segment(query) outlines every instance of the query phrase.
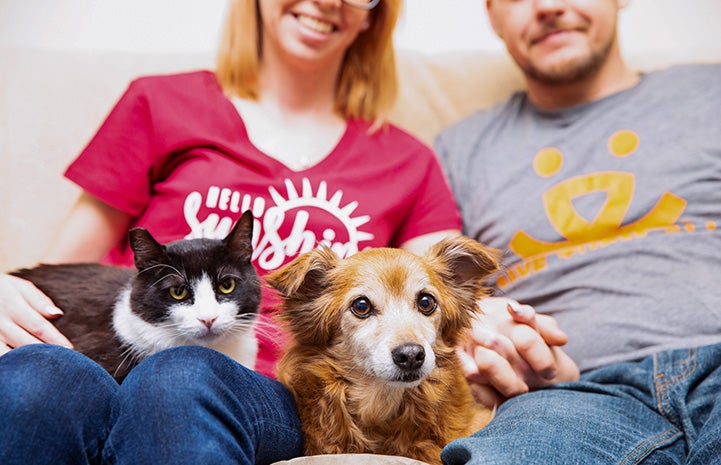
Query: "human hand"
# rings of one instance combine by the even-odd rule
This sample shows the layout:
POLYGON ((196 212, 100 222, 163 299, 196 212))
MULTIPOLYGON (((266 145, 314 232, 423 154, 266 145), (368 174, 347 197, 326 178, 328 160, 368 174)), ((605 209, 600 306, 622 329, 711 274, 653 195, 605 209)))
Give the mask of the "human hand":
POLYGON ((567 336, 559 327, 554 318, 536 313, 532 307, 506 298, 485 298, 479 304, 482 312, 474 319, 468 341, 457 350, 466 376, 477 400, 487 406, 499 405, 506 399, 533 389, 561 382, 579 380, 579 371, 577 365, 561 348, 567 341, 567 336))
POLYGON ((70 341, 61 334, 49 320, 62 316, 62 311, 56 307, 51 300, 32 283, 17 277, 5 274, 0 274, 0 356, 14 348, 33 343, 48 343, 60 345, 72 348, 70 341))

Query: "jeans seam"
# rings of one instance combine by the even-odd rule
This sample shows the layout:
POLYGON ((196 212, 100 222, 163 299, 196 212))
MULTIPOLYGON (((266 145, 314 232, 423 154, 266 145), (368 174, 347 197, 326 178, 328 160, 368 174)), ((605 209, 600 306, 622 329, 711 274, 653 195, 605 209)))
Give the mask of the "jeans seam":
POLYGON ((679 382, 687 380, 696 370, 697 366, 697 348, 691 348, 687 350, 687 357, 685 360, 686 362, 684 371, 673 377, 671 379, 668 384, 676 384, 679 382))
POLYGON ((682 434, 676 427, 672 427, 660 434, 644 441, 634 448, 618 465, 624 465, 637 464, 647 457, 650 453, 661 445, 666 444, 670 444, 676 440, 682 434))
POLYGON ((657 411, 665 418, 681 430, 683 429, 682 425, 673 411, 668 392, 670 387, 688 379, 696 370, 697 364, 696 349, 688 349, 684 371, 668 379, 663 372, 659 373, 659 367, 658 354, 654 358, 654 370, 657 374, 654 375, 654 382, 656 390, 657 411))

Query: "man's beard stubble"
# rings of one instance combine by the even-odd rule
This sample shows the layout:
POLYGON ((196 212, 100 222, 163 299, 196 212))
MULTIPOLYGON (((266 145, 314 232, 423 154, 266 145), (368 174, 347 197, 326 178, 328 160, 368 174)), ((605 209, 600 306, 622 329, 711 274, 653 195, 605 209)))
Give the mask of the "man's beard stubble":
MULTIPOLYGON (((609 56, 615 40, 616 35, 615 32, 610 37, 615 38, 608 41, 601 49, 593 50, 586 56, 572 59, 553 65, 547 69, 535 66, 531 62, 522 67, 522 70, 526 76, 543 84, 551 86, 568 84, 582 81, 596 73, 604 64, 609 56)), ((558 25, 550 24, 546 28, 551 31, 558 29, 558 25)))

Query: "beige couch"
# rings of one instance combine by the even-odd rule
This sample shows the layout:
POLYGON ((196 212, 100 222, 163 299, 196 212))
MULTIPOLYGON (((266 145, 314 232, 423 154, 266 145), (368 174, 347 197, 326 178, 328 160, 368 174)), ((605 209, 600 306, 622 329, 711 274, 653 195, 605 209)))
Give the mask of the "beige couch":
MULTIPOLYGON (((0 179, 0 271, 36 263, 78 193, 77 188, 62 177, 63 169, 81 150, 132 78, 143 74, 171 72, 212 66, 213 58, 210 54, 198 55, 71 52, 0 48, 0 179)), ((485 106, 508 95, 511 90, 521 85, 520 77, 504 56, 479 53, 428 56, 412 53, 400 54, 402 91, 393 119, 429 143, 440 129, 476 108, 485 106)))
MULTIPOLYGON (((74 158, 97 128, 131 78, 144 74, 179 71, 212 66, 212 55, 161 55, 110 53, 59 52, 21 49, 0 49, 0 213, 0 271, 35 263, 78 193, 77 189, 61 176, 64 167, 74 158)), ((522 87, 522 78, 506 56, 477 52, 461 52, 436 55, 402 52, 399 56, 401 95, 391 119, 430 144, 439 130, 476 109, 486 107, 506 97, 514 90, 522 87)), ((420 463, 399 458, 360 456, 351 457, 316 457, 311 460, 292 460, 290 464, 362 464, 379 463, 405 465, 420 463)), ((685 56, 634 56, 632 64, 641 69, 652 69, 685 60, 685 56)), ((696 54, 694 60, 721 60, 721 50, 701 57, 696 54)))
MULTIPOLYGON (((64 167, 75 157, 97 128, 131 78, 144 74, 171 72, 212 66, 212 55, 145 54, 49 51, 13 48, 0 49, 0 271, 34 264, 38 259, 78 193, 77 189, 61 176, 64 167)), ((462 52, 431 55, 405 51, 398 54, 401 92, 392 120, 431 144, 438 130, 479 108, 488 107, 522 86, 521 76, 505 55, 482 52, 462 52)), ((647 69, 681 61, 683 57, 644 56, 633 59, 634 65, 647 69)), ((721 59, 720 52, 710 54, 705 59, 721 59)))

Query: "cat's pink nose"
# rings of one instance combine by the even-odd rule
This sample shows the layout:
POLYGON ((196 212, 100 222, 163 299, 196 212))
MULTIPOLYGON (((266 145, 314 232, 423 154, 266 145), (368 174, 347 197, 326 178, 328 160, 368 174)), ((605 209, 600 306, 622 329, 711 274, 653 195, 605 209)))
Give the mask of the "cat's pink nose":
POLYGON ((205 319, 199 319, 201 318, 197 319, 209 329, 211 329, 212 325, 213 325, 217 318, 205 319))

